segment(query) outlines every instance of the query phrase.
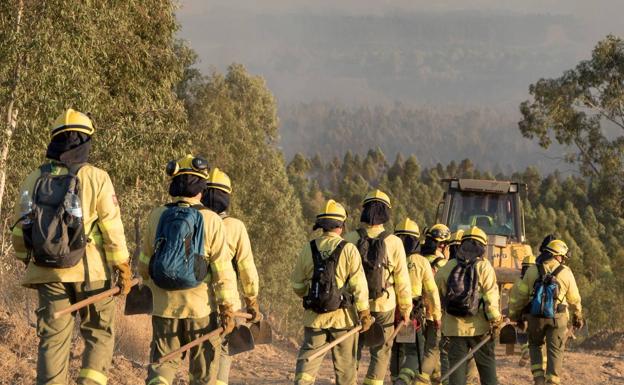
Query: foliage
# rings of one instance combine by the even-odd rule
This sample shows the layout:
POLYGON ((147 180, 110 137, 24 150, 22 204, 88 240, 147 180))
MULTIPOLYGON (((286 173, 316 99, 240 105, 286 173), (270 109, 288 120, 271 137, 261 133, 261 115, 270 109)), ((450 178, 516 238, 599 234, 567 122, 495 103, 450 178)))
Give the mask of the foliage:
POLYGON ((610 35, 596 45, 592 53, 592 59, 582 61, 573 69, 566 71, 561 77, 552 79, 542 79, 528 88, 533 99, 523 102, 520 106, 523 118, 518 125, 523 135, 529 138, 537 138, 541 147, 548 148, 554 140, 562 144, 576 146, 577 152, 568 156, 568 161, 578 164, 582 173, 592 179, 592 188, 590 192, 601 209, 611 210, 616 214, 623 214, 624 191, 624 40, 610 35), (610 190, 612 194, 603 194, 610 190))
POLYGON ((379 149, 370 151, 364 158, 347 152, 342 160, 335 159, 325 162, 318 157, 308 159, 299 153, 288 166, 289 178, 301 198, 307 220, 311 222, 324 199, 333 198, 347 205, 350 218, 348 224, 350 228, 358 225, 361 201, 369 189, 377 187, 388 193, 393 203, 392 218, 394 223, 407 216, 417 221, 422 229, 435 223, 437 203, 442 199, 442 179, 453 177, 511 180, 527 183, 528 192, 524 203, 527 237, 535 250, 545 235, 554 233, 568 243, 572 254, 570 265, 577 278, 592 331, 608 328, 618 328, 618 323, 624 316, 624 312, 619 304, 624 299, 620 289, 624 283, 624 274, 619 267, 624 261, 624 220, 602 215, 594 210, 594 203, 589 192, 591 185, 582 178, 561 175, 556 173, 542 177, 534 166, 524 171, 510 175, 485 173, 478 170, 470 160, 422 169, 414 155, 406 159, 400 154, 391 165, 379 149))

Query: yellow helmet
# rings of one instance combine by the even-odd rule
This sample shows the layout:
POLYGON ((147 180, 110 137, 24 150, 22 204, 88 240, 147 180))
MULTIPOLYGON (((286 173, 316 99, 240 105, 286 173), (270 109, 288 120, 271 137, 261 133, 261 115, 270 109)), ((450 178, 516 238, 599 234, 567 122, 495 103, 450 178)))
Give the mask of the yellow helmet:
POLYGON ((474 226, 469 229, 465 231, 462 237, 462 241, 466 240, 467 239, 473 239, 485 246, 487 245, 487 234, 481 229, 478 227, 474 226))
POLYGON ((316 217, 318 219, 331 219, 340 221, 344 222, 347 218, 347 214, 345 208, 339 203, 332 199, 329 199, 326 203, 322 210, 316 217))
POLYGON ((64 132, 74 131, 84 133, 90 136, 94 134, 94 128, 91 119, 86 115, 72 109, 68 109, 56 118, 51 127, 51 138, 64 132))
POLYGON ((522 262, 522 266, 528 266, 535 265, 536 263, 536 259, 535 255, 531 254, 525 256, 522 262))
POLYGON ((215 168, 210 171, 208 178, 207 187, 212 188, 218 189, 230 195, 232 191, 231 182, 229 176, 218 168, 215 168))
POLYGON ((167 163, 166 170, 167 175, 174 177, 185 174, 197 176, 204 179, 208 179, 208 171, 209 169, 207 160, 202 157, 188 154, 177 161, 173 160, 167 163))
POLYGON ((545 248, 545 250, 551 253, 555 256, 566 256, 568 253, 569 249, 567 245, 564 241, 557 239, 555 239, 548 243, 548 244, 545 248))
POLYGON ((395 235, 401 235, 401 234, 413 236, 419 238, 420 236, 420 232, 419 227, 417 223, 408 218, 406 218, 398 224, 395 229, 395 235))
POLYGON ((367 194, 363 201, 363 205, 369 202, 376 201, 382 202, 383 203, 390 208, 392 207, 390 199, 388 195, 382 191, 378 189, 375 189, 367 194))
POLYGON ((456 232, 452 233, 449 243, 451 245, 456 245, 460 244, 464 233, 464 230, 457 230, 456 232))
POLYGON ((431 238, 438 242, 446 242, 450 240, 451 234, 450 229, 446 225, 438 223, 434 225, 426 230, 426 236, 431 238))

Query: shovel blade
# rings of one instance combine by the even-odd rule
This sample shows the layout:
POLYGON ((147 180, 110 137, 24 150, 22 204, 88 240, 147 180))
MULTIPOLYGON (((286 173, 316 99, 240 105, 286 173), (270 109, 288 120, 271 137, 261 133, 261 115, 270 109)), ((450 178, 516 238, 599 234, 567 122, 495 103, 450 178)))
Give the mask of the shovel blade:
POLYGON ((516 329, 513 325, 509 324, 507 324, 500 330, 500 334, 499 339, 500 344, 516 344, 517 342, 517 333, 516 329))
POLYGON ((126 297, 125 302, 124 315, 152 314, 153 309, 153 302, 152 293, 148 286, 142 285, 134 285, 126 297))
POLYGON ((227 336, 228 354, 231 356, 242 353, 248 351, 253 350, 255 346, 254 339, 250 330, 247 326, 243 325, 239 325, 227 336))
POLYGON ((269 323, 265 321, 261 321, 259 322, 250 324, 249 328, 253 337, 254 343, 259 345, 262 344, 272 344, 272 329, 269 323))
POLYGON ((383 326, 377 323, 373 323, 371 327, 365 332, 361 334, 360 338, 362 338, 365 346, 371 347, 375 347, 383 345, 385 341, 384 331, 383 326))

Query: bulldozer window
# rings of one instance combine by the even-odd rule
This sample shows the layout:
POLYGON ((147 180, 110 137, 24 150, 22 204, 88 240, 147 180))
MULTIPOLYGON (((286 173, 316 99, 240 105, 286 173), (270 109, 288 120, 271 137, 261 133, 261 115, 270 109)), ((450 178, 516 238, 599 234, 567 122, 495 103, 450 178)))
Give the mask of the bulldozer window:
POLYGON ((448 225, 453 232, 459 230, 464 230, 473 226, 477 226, 484 230, 488 235, 499 235, 516 238, 516 232, 514 216, 515 210, 515 201, 512 194, 488 194, 460 191, 456 191, 452 193, 448 225))

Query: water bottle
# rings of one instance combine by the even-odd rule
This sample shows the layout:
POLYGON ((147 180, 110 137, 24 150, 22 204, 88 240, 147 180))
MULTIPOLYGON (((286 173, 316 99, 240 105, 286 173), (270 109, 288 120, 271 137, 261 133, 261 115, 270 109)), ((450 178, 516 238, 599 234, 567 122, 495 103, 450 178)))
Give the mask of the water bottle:
POLYGON ((83 213, 79 196, 74 192, 74 193, 69 194, 68 197, 66 209, 69 214, 78 219, 82 219, 83 213))
POLYGON ((30 214, 32 213, 33 205, 32 199, 28 190, 27 190, 22 193, 20 200, 21 217, 23 218, 22 223, 24 226, 32 224, 32 219, 30 214))

